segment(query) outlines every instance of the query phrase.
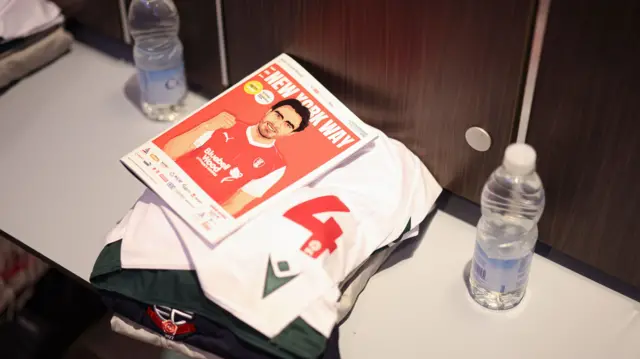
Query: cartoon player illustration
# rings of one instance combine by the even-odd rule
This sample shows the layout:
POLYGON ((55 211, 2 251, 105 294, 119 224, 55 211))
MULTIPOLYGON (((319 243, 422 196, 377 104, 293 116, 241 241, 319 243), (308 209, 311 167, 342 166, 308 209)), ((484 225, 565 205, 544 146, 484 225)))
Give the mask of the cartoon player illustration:
POLYGON ((255 199, 261 197, 282 178, 286 169, 286 162, 275 146, 277 139, 293 135, 304 130, 309 125, 310 110, 295 99, 286 99, 273 105, 257 124, 250 126, 238 120, 231 113, 223 112, 168 141, 162 150, 186 171, 195 182, 231 215, 235 215, 255 199))

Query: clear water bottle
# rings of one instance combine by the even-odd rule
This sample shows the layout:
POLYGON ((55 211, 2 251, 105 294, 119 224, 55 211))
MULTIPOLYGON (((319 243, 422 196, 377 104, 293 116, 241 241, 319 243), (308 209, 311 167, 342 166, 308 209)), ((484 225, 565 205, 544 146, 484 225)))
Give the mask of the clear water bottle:
POLYGON ((493 172, 484 187, 481 198, 482 216, 477 227, 477 239, 469 277, 471 294, 475 301, 487 308, 498 310, 510 309, 518 305, 524 296, 528 280, 533 253, 538 235, 537 223, 543 212, 545 201, 544 190, 540 179, 535 171, 536 153, 531 146, 524 144, 512 144, 506 150, 502 166, 493 172))
POLYGON ((138 78, 141 94, 141 106, 146 116, 152 119, 164 121, 173 121, 178 119, 183 109, 184 101, 187 92, 183 59, 183 47, 178 36, 179 26, 179 16, 175 5, 172 0, 133 0, 128 11, 130 32, 135 41, 134 52, 134 61, 138 71, 138 78))

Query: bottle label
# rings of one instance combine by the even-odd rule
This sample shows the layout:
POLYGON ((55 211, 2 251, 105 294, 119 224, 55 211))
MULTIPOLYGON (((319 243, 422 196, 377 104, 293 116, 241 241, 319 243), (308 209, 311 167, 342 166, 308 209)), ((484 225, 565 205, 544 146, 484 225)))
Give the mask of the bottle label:
POLYGON ((138 69, 138 76, 141 92, 141 97, 144 102, 151 104, 166 105, 177 104, 184 96, 186 92, 186 83, 183 64, 174 68, 162 70, 146 70, 138 69))
POLYGON ((473 258, 471 272, 472 279, 482 287, 488 290, 501 293, 506 293, 522 289, 527 285, 530 264, 534 254, 531 252, 527 255, 518 259, 501 259, 489 258, 477 242, 473 258))

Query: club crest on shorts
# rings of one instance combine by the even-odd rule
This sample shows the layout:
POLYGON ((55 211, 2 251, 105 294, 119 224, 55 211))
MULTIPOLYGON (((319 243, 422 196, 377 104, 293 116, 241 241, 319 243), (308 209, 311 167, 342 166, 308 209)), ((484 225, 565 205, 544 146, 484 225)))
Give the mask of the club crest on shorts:
POLYGON ((163 321, 169 321, 177 326, 185 324, 189 321, 193 319, 194 313, 168 307, 167 306, 153 305, 153 310, 158 317, 163 321))
POLYGON ((184 335, 193 333, 197 330, 192 322, 194 313, 179 310, 163 306, 157 306, 155 305, 147 308, 147 315, 151 320, 164 334, 167 339, 173 340, 176 335, 184 335))
POLYGON ((265 163, 265 161, 260 157, 256 157, 253 162, 253 166, 254 168, 258 168, 262 167, 265 163))

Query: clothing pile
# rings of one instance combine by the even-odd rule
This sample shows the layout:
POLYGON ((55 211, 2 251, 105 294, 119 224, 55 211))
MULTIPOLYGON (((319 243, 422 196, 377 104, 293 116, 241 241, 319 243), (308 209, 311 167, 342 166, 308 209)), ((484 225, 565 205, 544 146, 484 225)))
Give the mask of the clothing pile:
POLYGON ((36 70, 41 68, 59 57, 69 50, 73 40, 72 36, 62 28, 64 18, 58 6, 47 0, 0 0, 0 89, 10 85, 36 70))
POLYGON ((417 235, 419 224, 432 209, 441 188, 420 160, 403 145, 372 128, 380 136, 349 159, 309 185, 283 195, 275 204, 215 246, 202 239, 164 202, 150 191, 145 192, 107 237, 107 243, 95 263, 91 281, 100 291, 105 301, 116 313, 111 322, 113 330, 153 344, 173 349, 194 358, 319 358, 327 349, 327 341, 334 329, 350 310, 366 283, 399 242, 417 235))
POLYGON ((15 244, 4 238, 0 237, 0 323, 9 320, 13 319, 14 314, 20 310, 32 296, 35 283, 43 276, 48 267, 44 262, 30 254, 15 244))

